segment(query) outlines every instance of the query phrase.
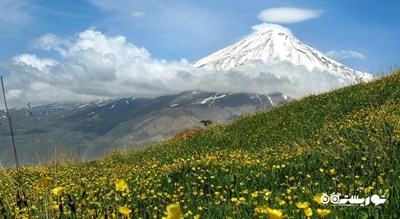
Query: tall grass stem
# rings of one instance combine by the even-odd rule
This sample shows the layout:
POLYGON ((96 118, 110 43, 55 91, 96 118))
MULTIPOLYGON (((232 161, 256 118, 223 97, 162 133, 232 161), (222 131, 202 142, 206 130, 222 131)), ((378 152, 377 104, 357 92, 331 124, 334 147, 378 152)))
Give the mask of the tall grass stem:
POLYGON ((13 129, 11 117, 9 112, 6 98, 4 86, 3 79, 2 75, 0 78, 1 80, 2 89, 5 106, 7 116, 8 120, 9 127, 12 140, 13 147, 14 153, 15 162, 17 171, 19 171, 19 163, 18 156, 16 148, 16 146, 15 142, 13 129))

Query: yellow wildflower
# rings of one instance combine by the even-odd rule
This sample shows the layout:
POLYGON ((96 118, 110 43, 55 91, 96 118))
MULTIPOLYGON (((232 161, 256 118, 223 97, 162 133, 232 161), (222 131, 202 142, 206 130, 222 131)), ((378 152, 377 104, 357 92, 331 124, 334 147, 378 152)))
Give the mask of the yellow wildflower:
POLYGON ((251 196, 254 198, 258 197, 258 191, 251 193, 251 196))
POLYGON ((131 211, 127 206, 123 206, 119 207, 119 213, 120 213, 125 216, 130 216, 128 215, 132 212, 131 211))
POLYGON ((57 196, 61 196, 63 194, 64 190, 64 188, 62 187, 59 187, 52 189, 52 193, 56 195, 57 196))
POLYGON ((375 188, 373 186, 369 186, 369 187, 364 188, 364 191, 366 194, 371 193, 369 192, 375 188))
POLYGON ((296 203, 296 206, 301 209, 304 209, 309 207, 309 203, 307 202, 300 202, 296 203))
POLYGON ((165 212, 167 216, 166 217, 162 217, 162 219, 182 219, 183 217, 181 213, 180 206, 180 204, 179 203, 175 203, 167 206, 167 211, 165 212))
POLYGON ((49 207, 53 210, 59 210, 59 205, 58 204, 54 204, 49 207))
POLYGON ((335 175, 336 174, 336 170, 333 168, 329 170, 329 174, 331 175, 335 175))
POLYGON ((331 213, 332 212, 328 209, 317 209, 317 214, 321 217, 323 218, 324 217, 331 213))
POLYGON ((319 204, 320 205, 324 204, 322 202, 322 198, 323 194, 321 193, 319 193, 313 196, 313 200, 319 204))
POLYGON ((269 219, 279 219, 283 218, 283 214, 281 210, 277 209, 275 209, 267 208, 267 212, 268 216, 269 219))
POLYGON ((304 209, 304 212, 306 216, 311 217, 313 214, 312 209, 308 207, 304 209))
POLYGON ((115 181, 115 186, 117 191, 121 191, 121 192, 125 191, 128 187, 127 183, 123 180, 119 180, 115 181))

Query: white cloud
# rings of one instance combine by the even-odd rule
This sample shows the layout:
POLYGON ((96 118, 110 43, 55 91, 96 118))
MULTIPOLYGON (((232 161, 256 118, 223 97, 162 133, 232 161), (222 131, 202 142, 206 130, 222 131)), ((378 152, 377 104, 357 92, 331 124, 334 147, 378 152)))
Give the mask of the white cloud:
POLYGON ((8 99, 11 100, 16 99, 20 97, 22 93, 22 90, 18 89, 12 89, 8 91, 7 94, 6 93, 8 99))
POLYGON ((296 23, 318 17, 322 14, 322 11, 320 10, 305 9, 299 8, 283 7, 279 7, 281 8, 271 8, 264 10, 259 13, 258 17, 261 21, 269 23, 296 23))
POLYGON ((318 93, 346 85, 346 82, 338 78, 327 72, 317 71, 313 70, 311 72, 302 66, 296 66, 287 62, 283 62, 275 64, 266 64, 261 61, 251 61, 253 62, 246 65, 241 66, 237 69, 233 69, 226 72, 214 72, 202 73, 206 75, 200 79, 202 81, 198 84, 204 85, 205 90, 213 91, 236 92, 251 92, 263 94, 269 94, 275 92, 281 92, 292 97, 298 98, 306 95, 318 93))
POLYGON ((58 52, 63 55, 64 55, 66 51, 62 48, 69 46, 70 42, 66 39, 64 39, 54 34, 49 33, 51 34, 46 34, 35 40, 31 43, 31 45, 33 48, 40 49, 48 51, 52 51, 53 50, 58 52))
POLYGON ((38 82, 34 82, 30 83, 30 89, 33 91, 40 91, 48 89, 52 87, 51 85, 43 82, 37 81, 38 82))
POLYGON ((253 30, 260 31, 277 30, 285 33, 289 35, 293 35, 290 29, 277 24, 265 23, 261 23, 263 24, 254 25, 252 28, 253 30))
POLYGON ((127 96, 154 96, 169 93, 180 88, 170 88, 179 72, 192 67, 186 60, 168 62, 151 58, 150 54, 146 49, 138 47, 126 41, 125 37, 121 36, 109 37, 92 28, 79 33, 71 39, 50 35, 46 35, 35 41, 38 48, 56 52, 61 58, 57 61, 50 58, 43 58, 30 54, 22 54, 13 58, 13 63, 1 67, 11 71, 11 75, 8 79, 14 88, 19 88, 22 92, 20 102, 25 102, 70 101, 78 101, 102 97, 127 96))
POLYGON ((6 79, 7 87, 12 90, 8 93, 13 97, 10 102, 15 106, 22 106, 28 103, 37 104, 70 101, 85 101, 107 97, 124 97, 135 96, 152 97, 176 93, 187 90, 198 89, 209 91, 242 92, 250 92, 268 94, 278 91, 290 96, 296 97, 328 90, 345 84, 327 72, 309 71, 304 67, 292 65, 288 63, 281 63, 270 65, 255 61, 249 65, 243 66, 237 69, 228 71, 212 71, 204 69, 196 69, 189 64, 187 60, 173 61, 160 60, 152 58, 150 52, 126 41, 124 36, 108 36, 92 28, 77 34, 74 38, 63 38, 56 36, 46 35, 35 41, 39 48, 55 52, 60 59, 43 58, 30 54, 22 54, 15 57, 12 63, 0 65, 0 67, 12 73, 6 79))
POLYGON ((41 59, 39 58, 35 55, 25 54, 24 54, 14 57, 14 63, 20 65, 24 65, 35 69, 43 73, 50 73, 49 70, 50 67, 57 65, 57 63, 55 60, 51 59, 41 59))
POLYGON ((359 52, 350 50, 344 50, 340 51, 332 50, 328 52, 327 51, 326 55, 332 58, 340 61, 341 60, 354 58, 357 59, 366 59, 365 55, 359 52))

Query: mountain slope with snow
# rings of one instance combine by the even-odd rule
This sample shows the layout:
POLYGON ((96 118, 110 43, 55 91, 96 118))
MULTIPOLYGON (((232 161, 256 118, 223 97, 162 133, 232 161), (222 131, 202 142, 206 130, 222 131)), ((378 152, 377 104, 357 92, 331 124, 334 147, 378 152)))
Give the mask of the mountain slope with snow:
POLYGON ((291 34, 290 30, 277 25, 275 27, 266 29, 261 28, 249 36, 239 42, 222 49, 193 63, 193 67, 202 68, 224 70, 229 70, 246 64, 253 60, 260 60, 267 64, 276 64, 282 62, 287 62, 297 66, 304 66, 307 70, 311 71, 315 70, 320 71, 325 71, 339 78, 345 79, 351 82, 370 81, 373 77, 372 75, 364 72, 354 70, 324 55, 315 49, 303 43, 291 34))
MULTIPOLYGON (((140 147, 165 140, 186 128, 198 127, 202 119, 208 119, 218 124, 227 122, 239 117, 244 113, 248 113, 277 106, 289 102, 290 98, 280 93, 271 93, 267 95, 252 93, 232 93, 210 92, 195 90, 192 90, 173 95, 162 96, 155 98, 131 98, 105 99, 83 103, 58 103, 35 107, 10 109, 10 114, 12 119, 15 138, 18 144, 17 149, 21 163, 39 162, 47 157, 51 157, 55 146, 57 146, 57 153, 65 152, 81 156, 86 159, 104 155, 110 151, 127 146, 140 147), (33 146, 38 153, 36 161, 32 161, 33 154, 32 150, 33 146)), ((2 128, 0 132, 0 163, 6 167, 13 163, 11 140, 8 129, 2 128)), ((0 110, 0 124, 8 124, 7 114, 4 110, 0 110)))

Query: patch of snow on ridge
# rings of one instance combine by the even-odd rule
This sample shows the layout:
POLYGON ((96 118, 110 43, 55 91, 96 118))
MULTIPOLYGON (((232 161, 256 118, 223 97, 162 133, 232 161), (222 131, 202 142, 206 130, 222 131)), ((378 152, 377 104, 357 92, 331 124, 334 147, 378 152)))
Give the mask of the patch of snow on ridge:
POLYGON ((200 102, 197 103, 200 104, 207 104, 210 100, 211 102, 212 105, 215 101, 215 100, 220 99, 226 97, 226 94, 222 94, 221 96, 217 96, 218 94, 219 93, 215 94, 214 96, 211 96, 205 99, 200 102))
POLYGON ((272 100, 268 95, 267 97, 272 106, 275 106, 272 100))
POLYGON ((259 103, 263 104, 263 102, 261 98, 257 95, 254 96, 258 98, 257 99, 261 102, 259 103))
POLYGON ((111 110, 114 109, 117 104, 118 103, 114 103, 109 109, 111 110))
POLYGON ((90 105, 90 103, 83 103, 85 104, 78 105, 77 108, 82 109, 80 108, 84 108, 90 105))
POLYGON ((102 99, 98 99, 94 101, 94 105, 95 104, 98 106, 103 106, 107 104, 109 100, 110 102, 111 98, 100 98, 102 99))

